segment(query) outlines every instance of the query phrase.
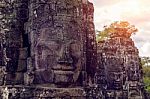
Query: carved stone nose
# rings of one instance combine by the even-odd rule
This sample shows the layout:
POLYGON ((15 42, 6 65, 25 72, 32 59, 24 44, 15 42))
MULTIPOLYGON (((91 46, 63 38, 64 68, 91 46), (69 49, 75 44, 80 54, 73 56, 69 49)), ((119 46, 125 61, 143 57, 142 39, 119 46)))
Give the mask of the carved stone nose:
POLYGON ((65 49, 59 54, 61 54, 58 60, 59 65, 60 64, 64 64, 69 65, 73 63, 73 59, 71 57, 70 52, 68 47, 63 48, 65 49))

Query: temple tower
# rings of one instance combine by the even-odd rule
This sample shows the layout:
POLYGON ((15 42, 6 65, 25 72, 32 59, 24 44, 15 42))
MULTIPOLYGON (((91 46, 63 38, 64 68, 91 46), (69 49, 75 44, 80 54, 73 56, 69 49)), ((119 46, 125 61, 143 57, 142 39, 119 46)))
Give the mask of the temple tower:
MULTIPOLYGON (((4 42, 1 38, 1 43, 2 47, 0 52, 2 56, 0 60, 1 64, 5 64, 3 69, 1 69, 2 79, 0 79, 0 84, 2 85, 0 91, 0 97, 5 98, 26 98, 31 99, 35 98, 66 99, 86 99, 88 96, 86 92, 85 88, 93 83, 94 83, 94 77, 96 61, 96 44, 94 31, 93 16, 94 9, 92 4, 87 1, 89 0, 16 0, 12 0, 11 3, 4 0, 1 4, 5 3, 2 7, 8 3, 11 8, 6 10, 11 12, 9 16, 15 15, 11 19, 12 23, 12 27, 8 33, 7 31, 5 36, 4 34, 4 42), (7 44, 2 44, 5 42, 7 44), (9 61, 4 61, 7 59, 9 61)), ((1 14, 4 15, 4 13, 1 14)))
POLYGON ((107 87, 107 92, 106 96, 108 99, 113 97, 126 98, 136 98, 143 99, 143 95, 142 90, 143 92, 143 87, 142 70, 140 61, 138 49, 135 47, 134 43, 130 37, 132 35, 126 31, 126 29, 121 28, 117 28, 117 31, 114 33, 110 34, 110 38, 109 39, 98 43, 98 56, 101 60, 98 61, 103 61, 101 65, 98 66, 101 67, 105 67, 103 68, 106 79, 107 87))

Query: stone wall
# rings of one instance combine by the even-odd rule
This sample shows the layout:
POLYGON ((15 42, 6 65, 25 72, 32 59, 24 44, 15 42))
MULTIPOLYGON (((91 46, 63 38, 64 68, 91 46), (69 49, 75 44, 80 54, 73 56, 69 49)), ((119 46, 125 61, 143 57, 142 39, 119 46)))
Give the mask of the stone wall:
POLYGON ((93 84, 94 80, 93 77, 94 79, 97 63, 97 49, 96 45, 97 46, 96 42, 95 27, 93 21, 94 23, 94 14, 93 16, 94 12, 94 8, 92 3, 88 2, 89 3, 85 6, 87 6, 87 11, 85 8, 87 16, 85 20, 85 21, 87 24, 88 25, 84 28, 86 29, 85 32, 87 34, 86 37, 86 41, 85 39, 86 43, 86 68, 88 75, 88 79, 90 83, 90 80, 93 84))
POLYGON ((5 72, 6 72, 4 76, 5 76, 4 79, 3 84, 9 85, 10 84, 23 84, 23 74, 26 70, 26 58, 23 56, 22 56, 26 50, 26 49, 22 48, 24 47, 23 43, 24 29, 24 24, 27 20, 28 18, 27 14, 28 12, 28 8, 27 1, 14 0, 12 1, 2 0, 1 3, 1 10, 0 8, 1 16, 1 37, 2 38, 1 45, 1 58, 0 60, 2 64, 1 65, 1 66, 5 66, 0 68, 5 68, 5 72))

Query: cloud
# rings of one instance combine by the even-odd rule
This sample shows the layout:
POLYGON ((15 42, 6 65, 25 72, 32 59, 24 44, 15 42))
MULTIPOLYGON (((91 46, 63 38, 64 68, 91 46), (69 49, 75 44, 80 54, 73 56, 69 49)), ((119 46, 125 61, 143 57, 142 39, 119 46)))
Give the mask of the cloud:
POLYGON ((90 0, 88 1, 93 2, 96 7, 102 7, 112 5, 117 3, 121 1, 119 0, 108 0, 110 1, 106 0, 90 0))
POLYGON ((104 25, 108 25, 113 22, 116 21, 125 20, 134 25, 138 28, 139 32, 138 30, 137 34, 132 37, 135 42, 135 44, 139 50, 141 56, 149 55, 150 56, 150 48, 149 41, 150 43, 150 5, 149 7, 150 3, 149 0, 108 0, 89 0, 94 3, 95 11, 94 17, 95 21, 95 28, 99 30, 102 30, 104 25))
POLYGON ((145 42, 144 44, 139 51, 140 51, 140 55, 141 54, 144 56, 150 56, 150 51, 149 53, 150 49, 150 42, 145 42))

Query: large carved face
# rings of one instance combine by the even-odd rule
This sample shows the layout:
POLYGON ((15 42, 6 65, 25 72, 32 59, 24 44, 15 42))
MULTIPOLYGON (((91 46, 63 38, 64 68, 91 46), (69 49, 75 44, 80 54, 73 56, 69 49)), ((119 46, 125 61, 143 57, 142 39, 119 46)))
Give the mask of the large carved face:
POLYGON ((78 8, 80 3, 79 2, 75 0, 74 2, 72 1, 60 0, 50 0, 44 2, 46 3, 42 3, 44 1, 40 1, 41 3, 36 2, 40 4, 34 4, 31 6, 32 10, 30 14, 32 15, 31 21, 31 27, 34 33, 30 33, 31 38, 31 55, 33 62, 34 67, 35 65, 35 76, 34 83, 39 84, 47 84, 64 85, 68 85, 74 83, 76 83, 79 77, 82 68, 83 62, 81 64, 81 61, 83 57, 83 52, 82 47, 83 49, 82 35, 83 35, 81 31, 82 27, 81 26, 81 18, 79 18, 79 12, 78 8))
POLYGON ((123 74, 120 72, 112 72, 108 75, 110 75, 110 79, 109 84, 110 89, 121 89, 122 88, 123 80, 123 74))
POLYGON ((40 29, 36 40, 35 47, 35 66, 36 70, 35 79, 35 83, 37 82, 41 84, 42 83, 50 83, 48 82, 54 83, 58 85, 68 85, 72 83, 76 83, 77 79, 78 80, 82 67, 81 61, 82 57, 82 52, 83 54, 81 47, 82 47, 82 43, 80 37, 81 36, 77 36, 79 32, 73 29, 65 31, 65 29, 59 28, 58 27, 54 29, 52 28, 44 28, 40 29))

